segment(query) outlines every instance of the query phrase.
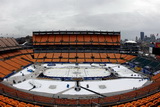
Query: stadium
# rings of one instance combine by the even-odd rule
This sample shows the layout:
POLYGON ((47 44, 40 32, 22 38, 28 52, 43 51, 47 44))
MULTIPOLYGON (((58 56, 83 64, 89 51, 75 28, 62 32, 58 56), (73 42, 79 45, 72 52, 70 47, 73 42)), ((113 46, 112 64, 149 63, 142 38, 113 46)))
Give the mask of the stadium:
POLYGON ((107 31, 34 31, 32 37, 33 44, 30 46, 20 46, 14 38, 0 38, 0 80, 1 78, 0 87, 0 105, 3 107, 42 107, 40 106, 48 107, 52 106, 57 107, 84 107, 82 106, 91 107, 101 107, 105 106, 122 107, 135 107, 139 106, 146 107, 154 107, 160 105, 160 71, 159 73, 160 66, 160 62, 158 59, 154 59, 142 56, 132 50, 133 52, 129 53, 121 47, 121 32, 107 31))

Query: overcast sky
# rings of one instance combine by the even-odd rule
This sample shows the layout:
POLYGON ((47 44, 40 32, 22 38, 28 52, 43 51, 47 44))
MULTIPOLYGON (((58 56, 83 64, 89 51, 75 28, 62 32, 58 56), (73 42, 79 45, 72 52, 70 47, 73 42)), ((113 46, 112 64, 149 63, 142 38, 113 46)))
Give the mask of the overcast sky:
POLYGON ((14 37, 32 35, 32 31, 37 31, 41 30, 43 31, 48 30, 46 31, 55 30, 95 30, 116 31, 121 31, 122 39, 130 39, 134 40, 136 36, 140 37, 139 36, 140 31, 144 31, 146 35, 160 33, 160 0, 0 0, 0 36, 10 36, 14 35, 14 37))

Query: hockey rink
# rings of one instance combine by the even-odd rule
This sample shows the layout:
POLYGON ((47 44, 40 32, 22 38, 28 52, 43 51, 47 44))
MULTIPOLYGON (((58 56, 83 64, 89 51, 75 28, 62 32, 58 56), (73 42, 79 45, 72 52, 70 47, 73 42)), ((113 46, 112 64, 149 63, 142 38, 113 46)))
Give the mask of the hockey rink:
MULTIPOLYGON (((139 74, 134 72, 128 68, 122 65, 116 64, 104 64, 106 65, 98 64, 77 64, 79 65, 73 64, 63 64, 57 63, 59 64, 55 64, 52 66, 47 65, 49 64, 44 64, 40 65, 46 69, 40 69, 42 74, 49 77, 69 77, 78 78, 83 77, 81 78, 88 77, 101 77, 110 76, 111 72, 117 73, 118 77, 120 77, 120 78, 108 80, 88 80, 80 81, 80 86, 87 88, 91 90, 102 94, 107 93, 111 93, 123 91, 128 90, 132 90, 136 88, 139 88, 146 84, 149 80, 147 79, 143 79, 143 76, 139 74)), ((31 76, 27 78, 24 77, 26 77, 33 74, 34 73, 39 72, 37 68, 35 66, 31 65, 30 65, 9 78, 21 77, 25 78, 25 80, 13 84, 14 87, 35 92, 40 92, 54 94, 69 95, 86 95, 95 94, 91 92, 83 89, 79 90, 81 91, 77 91, 73 88, 77 85, 75 81, 64 81, 52 79, 42 79, 37 77, 31 76)), ((6 80, 3 81, 7 81, 7 78, 6 80)))

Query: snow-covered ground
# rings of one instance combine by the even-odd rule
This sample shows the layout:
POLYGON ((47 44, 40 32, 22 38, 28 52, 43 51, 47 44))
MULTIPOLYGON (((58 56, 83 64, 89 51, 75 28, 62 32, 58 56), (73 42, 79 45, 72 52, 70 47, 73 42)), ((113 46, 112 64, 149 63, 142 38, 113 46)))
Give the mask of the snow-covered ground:
MULTIPOLYGON (((41 92, 49 93, 53 94, 57 94, 63 91, 65 91, 65 92, 61 94, 78 95, 80 95, 95 94, 91 92, 86 90, 82 90, 78 92, 73 89, 75 88, 70 88, 75 86, 75 82, 71 81, 73 82, 65 81, 67 82, 61 81, 43 80, 30 79, 30 80, 25 81, 21 83, 13 85, 14 86, 18 88, 24 89, 27 90, 31 89, 33 87, 30 83, 30 81, 33 81, 38 84, 41 84, 41 87, 33 89, 32 91, 41 92), (51 86, 55 86, 55 89, 50 89, 49 87, 51 86), (69 85, 70 90, 66 91, 64 90, 68 90, 67 85, 69 85)), ((141 80, 143 79, 115 79, 115 80, 97 81, 84 81, 80 82, 80 84, 81 86, 86 88, 86 87, 88 83, 89 87, 88 89, 92 90, 96 92, 103 93, 109 93, 121 91, 127 90, 135 88, 139 88, 140 87, 147 82, 147 79, 141 80), (100 88, 100 86, 106 87, 104 88, 100 88)))
POLYGON ((133 71, 124 66, 117 64, 108 64, 105 66, 110 67, 119 74, 119 77, 141 77, 141 75, 133 72, 133 71))
POLYGON ((19 72, 18 72, 15 74, 10 77, 25 75, 30 74, 32 73, 27 71, 27 70, 31 70, 35 71, 34 67, 32 65, 23 69, 19 72))
MULTIPOLYGON (((148 81, 147 79, 137 78, 131 78, 134 77, 142 77, 141 75, 133 72, 133 71, 122 65, 116 64, 106 64, 106 66, 104 66, 97 64, 81 64, 77 65, 73 64, 60 64, 60 63, 53 66, 47 66, 47 63, 42 65, 50 69, 48 69, 44 71, 44 75, 58 77, 89 77, 106 76, 110 75, 110 71, 105 69, 110 69, 117 73, 119 77, 130 77, 128 78, 122 78, 118 79, 106 80, 82 81, 80 82, 80 86, 87 88, 87 84, 89 89, 102 94, 106 93, 110 93, 128 90, 141 87, 148 81)), ((95 94, 91 92, 84 89, 82 89, 79 91, 75 91, 74 86, 75 88, 75 81, 69 81, 51 80, 41 79, 33 78, 35 79, 31 78, 16 84, 13 84, 13 86, 21 89, 39 92, 51 93, 52 94, 57 94, 61 93, 63 95, 82 95, 95 94), (35 86, 37 86, 33 89, 31 89, 35 86)), ((24 76, 33 73, 26 70, 31 69, 34 71, 34 66, 31 65, 12 76, 10 77, 16 76, 20 76, 23 74, 24 76)))

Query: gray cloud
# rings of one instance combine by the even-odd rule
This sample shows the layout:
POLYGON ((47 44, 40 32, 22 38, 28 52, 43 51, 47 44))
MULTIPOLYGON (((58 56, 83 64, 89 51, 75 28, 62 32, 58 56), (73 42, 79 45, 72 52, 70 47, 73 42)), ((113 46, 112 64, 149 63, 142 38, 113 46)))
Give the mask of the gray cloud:
POLYGON ((134 39, 136 35, 139 36, 139 31, 144 31, 148 35, 152 33, 159 33, 160 23, 159 19, 160 15, 159 11, 160 9, 159 4, 160 6, 160 0, 15 0, 0 0, 0 12, 1 10, 0 19, 0 36, 14 36, 16 37, 21 36, 32 35, 32 31, 39 30, 97 30, 118 31, 122 31, 122 38, 134 39))

